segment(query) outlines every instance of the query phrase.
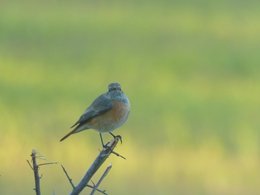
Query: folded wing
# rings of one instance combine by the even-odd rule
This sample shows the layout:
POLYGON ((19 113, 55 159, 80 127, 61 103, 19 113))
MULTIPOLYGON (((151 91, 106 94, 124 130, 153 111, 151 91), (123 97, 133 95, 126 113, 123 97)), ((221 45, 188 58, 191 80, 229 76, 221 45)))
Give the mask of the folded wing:
POLYGON ((79 119, 71 128, 75 127, 73 130, 63 137, 60 141, 62 141, 71 135, 78 132, 77 130, 84 125, 91 119, 102 114, 103 114, 111 109, 113 105, 111 100, 110 99, 106 94, 103 94, 97 98, 86 110, 81 116, 79 119))

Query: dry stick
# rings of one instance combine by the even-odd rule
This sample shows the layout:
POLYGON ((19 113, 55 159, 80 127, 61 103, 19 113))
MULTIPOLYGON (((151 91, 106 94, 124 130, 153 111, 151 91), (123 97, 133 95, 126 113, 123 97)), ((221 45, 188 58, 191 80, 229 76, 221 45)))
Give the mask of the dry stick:
MULTIPOLYGON (((96 189, 96 191, 97 191, 105 195, 107 195, 107 192, 106 194, 105 190, 96 189)), ((95 185, 92 186, 88 184, 85 186, 93 189, 95 186, 95 185)))
POLYGON ((48 163, 44 163, 38 164, 38 167, 47 165, 56 164, 59 162, 50 162, 48 163))
MULTIPOLYGON (((72 180, 72 177, 71 179, 65 168, 62 164, 61 166, 65 174, 71 185, 74 190, 75 186, 72 180)), ((96 191, 97 191, 101 193, 106 195, 105 190, 96 189, 96 191)), ((90 185, 87 185, 85 186, 93 189, 94 187, 90 185)))
POLYGON ((106 168, 105 172, 104 172, 99 180, 95 186, 94 184, 94 187, 91 193, 90 194, 90 195, 94 195, 95 192, 101 183, 102 181, 109 172, 111 170, 112 166, 112 164, 111 164, 106 168))
POLYGON ((26 160, 31 169, 33 170, 33 168, 30 162, 28 161, 30 160, 26 160))
POLYGON ((113 154, 113 150, 117 144, 119 140, 119 137, 115 137, 113 140, 107 143, 105 148, 103 148, 103 149, 97 157, 91 166, 87 171, 82 179, 79 184, 75 187, 71 193, 71 195, 77 195, 85 188, 92 177, 95 173, 109 156, 112 152, 113 154))
POLYGON ((68 174, 66 170, 62 164, 61 166, 65 174, 71 185, 74 190, 75 188, 75 186, 72 180, 68 174))
POLYGON ((40 186, 40 180, 39 171, 38 173, 39 166, 37 165, 36 158, 36 151, 34 150, 32 150, 32 155, 31 153, 32 160, 33 166, 32 164, 34 175, 35 183, 35 187, 36 195, 41 195, 40 186))
POLYGON ((31 156, 32 160, 32 166, 31 164, 28 159, 27 162, 32 170, 33 170, 34 174, 35 186, 34 190, 36 191, 36 195, 41 195, 40 186, 40 181, 41 177, 39 175, 39 167, 47 165, 56 164, 58 163, 56 162, 50 162, 37 164, 36 158, 37 158, 41 157, 38 155, 37 157, 36 154, 37 154, 35 150, 32 150, 31 156))

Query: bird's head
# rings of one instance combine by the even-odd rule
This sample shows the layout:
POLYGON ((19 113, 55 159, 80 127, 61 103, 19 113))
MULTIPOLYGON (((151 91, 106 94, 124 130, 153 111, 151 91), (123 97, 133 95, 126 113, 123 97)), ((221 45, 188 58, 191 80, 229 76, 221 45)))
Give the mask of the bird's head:
POLYGON ((114 91, 121 91, 121 87, 119 83, 115 82, 114 83, 110 83, 108 86, 108 90, 109 92, 114 91))

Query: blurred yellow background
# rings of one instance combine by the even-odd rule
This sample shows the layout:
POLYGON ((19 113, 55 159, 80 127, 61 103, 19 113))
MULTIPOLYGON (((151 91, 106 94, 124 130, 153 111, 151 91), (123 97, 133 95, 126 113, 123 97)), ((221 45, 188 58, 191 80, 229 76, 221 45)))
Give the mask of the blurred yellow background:
MULTIPOLYGON (((104 164, 94 178, 95 182, 111 162, 114 167, 99 187, 111 194, 129 194, 141 195, 145 194, 212 195, 231 195, 260 194, 260 135, 259 131, 260 125, 260 2, 251 0, 247 1, 210 1, 205 0, 193 1, 155 1, 151 0, 129 1, 79 1, 20 1, 1 1, 0 6, 0 114, 1 129, 0 144, 0 195, 19 194, 23 195, 34 194, 34 185, 33 174, 26 162, 30 157, 31 150, 35 149, 49 161, 58 161, 64 165, 75 183, 79 181, 101 148, 98 134, 93 131, 85 131, 74 135, 60 144, 59 139, 68 132, 69 128, 92 101, 96 97, 107 90, 108 83, 118 81, 130 99, 132 108, 128 122, 114 133, 123 136, 123 144, 117 146, 116 151, 125 156, 127 161, 112 155, 104 164)), ((53 165, 40 168, 42 176, 42 194, 69 194, 71 188, 59 165, 53 165)), ((112 136, 104 136, 108 141, 112 136)), ((83 194, 88 194, 89 190, 85 190, 83 194)))

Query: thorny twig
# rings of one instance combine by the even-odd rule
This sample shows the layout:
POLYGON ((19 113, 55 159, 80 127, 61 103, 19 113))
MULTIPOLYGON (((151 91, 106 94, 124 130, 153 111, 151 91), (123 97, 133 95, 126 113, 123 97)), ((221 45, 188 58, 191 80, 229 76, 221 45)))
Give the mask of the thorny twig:
MULTIPOLYGON (((68 174, 64 166, 62 164, 61 166, 67 178, 73 189, 75 189, 75 186, 72 180, 72 179, 68 174)), ((96 188, 96 192, 97 191, 101 193, 106 195, 105 190, 103 190, 97 189, 97 186, 96 188)), ((92 181, 93 185, 93 186, 87 184, 86 187, 88 187, 94 189, 95 187, 95 185, 92 181)))
POLYGON ((57 164, 57 162, 52 162, 37 164, 37 160, 35 159, 39 158, 42 159, 42 156, 37 156, 37 152, 34 150, 32 150, 31 156, 32 164, 31 164, 28 159, 27 162, 30 167, 33 171, 34 173, 35 187, 34 189, 36 193, 36 195, 41 195, 40 186, 40 180, 42 176, 39 176, 39 167, 41 166, 53 164, 57 164))
POLYGON ((66 176, 69 181, 69 182, 74 190, 75 186, 72 180, 69 176, 66 170, 62 164, 61 166, 66 176))
POLYGON ((101 183, 102 181, 109 172, 111 170, 112 166, 112 164, 110 164, 106 169, 99 180, 96 185, 95 184, 93 189, 94 190, 92 190, 90 195, 93 195, 101 183))
MULTIPOLYGON (((113 151, 117 144, 120 139, 120 137, 119 136, 115 136, 115 138, 106 144, 102 151, 99 154, 95 160, 87 171, 84 176, 76 187, 72 190, 71 195, 78 195, 87 185, 91 179, 92 177, 100 167, 110 155, 111 153, 115 153, 113 151)), ((123 157, 120 155, 116 155, 121 157, 123 157)))

